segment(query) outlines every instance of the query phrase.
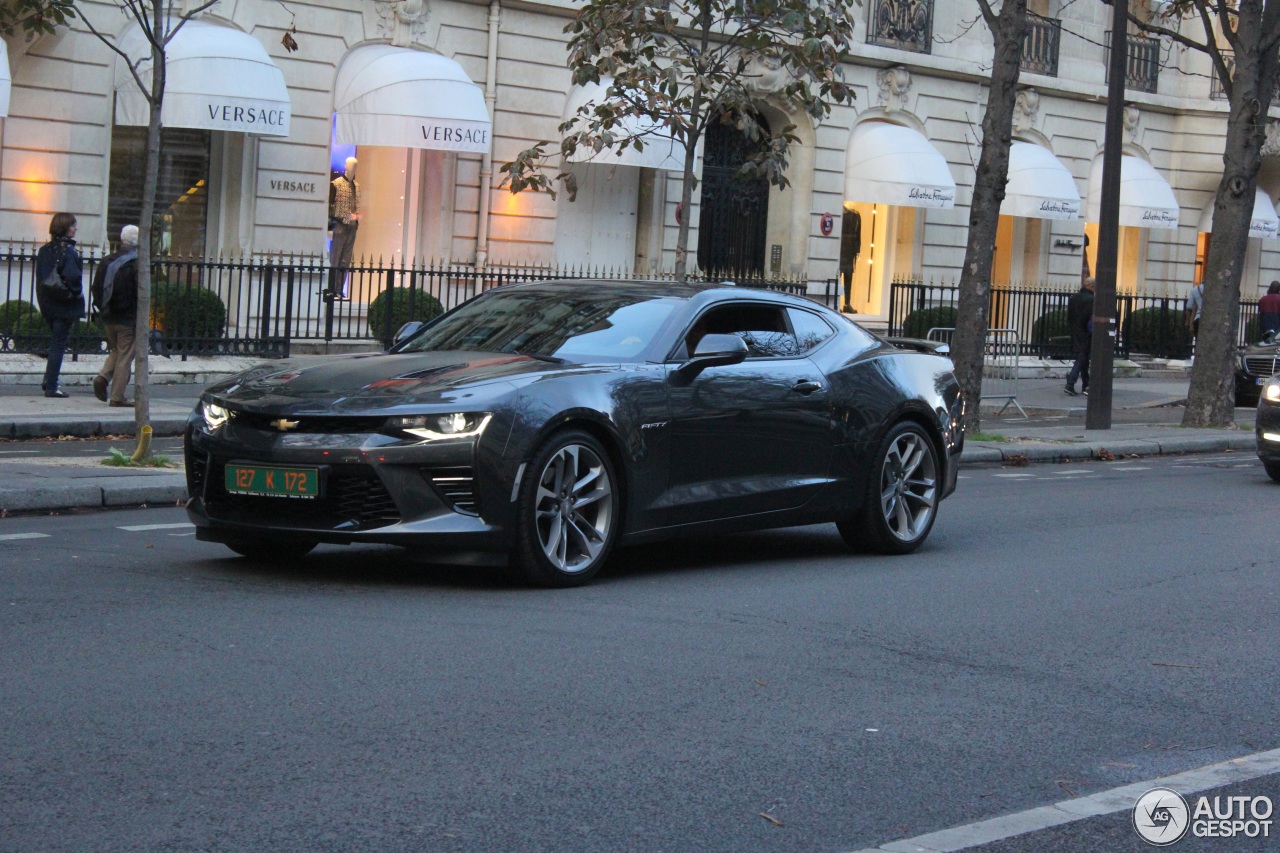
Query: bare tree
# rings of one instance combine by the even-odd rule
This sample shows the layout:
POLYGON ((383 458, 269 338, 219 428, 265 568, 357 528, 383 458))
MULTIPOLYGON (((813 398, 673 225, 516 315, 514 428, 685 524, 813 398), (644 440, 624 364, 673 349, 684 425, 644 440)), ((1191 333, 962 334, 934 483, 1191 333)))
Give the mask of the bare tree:
MULTIPOLYGON (((861 0, 606 0, 587 0, 565 31, 571 33, 568 63, 574 83, 582 85, 610 80, 602 99, 589 101, 559 127, 561 171, 553 180, 546 172, 549 141, 541 141, 501 167, 513 194, 529 188, 554 193, 554 184, 560 181, 573 199, 577 184, 567 165, 580 152, 640 150, 664 136, 684 147, 682 209, 691 210, 697 144, 711 123, 731 124, 760 146, 761 153, 743 166, 744 176, 762 176, 775 185, 785 188, 788 147, 797 140, 792 124, 770 133, 755 119, 765 99, 779 99, 818 120, 828 114, 831 104, 852 100, 853 92, 844 82, 839 63, 850 47, 854 28, 852 10, 861 0)), ((681 218, 676 254, 676 277, 686 278, 691 216, 681 218)))
POLYGON ((1026 25, 1026 0, 1004 0, 997 12, 991 0, 977 0, 983 20, 992 34, 994 48, 987 103, 982 120, 982 141, 970 208, 966 253, 959 283, 956 327, 951 346, 951 354, 962 391, 969 402, 965 415, 965 429, 976 432, 980 425, 979 403, 983 376, 985 341, 988 327, 992 269, 1001 204, 1004 199, 1008 173, 1013 119, 1026 25))
POLYGON ((1174 0, 1160 17, 1148 21, 1130 13, 1130 20, 1140 28, 1208 55, 1229 102, 1222 177, 1216 193, 1213 217, 1213 234, 1205 267, 1203 308, 1183 425, 1191 427, 1225 427, 1234 423, 1234 359, 1236 351, 1241 278, 1270 106, 1280 70, 1280 3, 1257 0, 1174 0))

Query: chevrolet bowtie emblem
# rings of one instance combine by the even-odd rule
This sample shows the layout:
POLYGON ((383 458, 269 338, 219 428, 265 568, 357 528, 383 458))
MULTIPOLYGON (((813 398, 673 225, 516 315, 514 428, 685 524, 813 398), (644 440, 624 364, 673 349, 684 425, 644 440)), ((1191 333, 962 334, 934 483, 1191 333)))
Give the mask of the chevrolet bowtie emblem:
POLYGON ((289 420, 285 418, 280 418, 269 423, 270 425, 281 431, 286 431, 294 428, 299 425, 299 421, 289 420))

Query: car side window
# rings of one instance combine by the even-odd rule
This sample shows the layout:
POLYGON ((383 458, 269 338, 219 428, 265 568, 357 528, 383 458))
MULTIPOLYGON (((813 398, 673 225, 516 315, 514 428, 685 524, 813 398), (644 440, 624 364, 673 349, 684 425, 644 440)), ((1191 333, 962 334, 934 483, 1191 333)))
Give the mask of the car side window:
POLYGON ((787 308, 788 313, 797 342, 799 353, 805 353, 815 348, 828 339, 834 334, 834 330, 819 316, 811 312, 796 308, 787 308))
POLYGON ((749 359, 795 356, 800 352, 796 336, 790 329, 784 308, 766 304, 737 303, 712 307, 696 321, 685 338, 686 353, 691 355, 702 337, 708 334, 732 334, 741 337, 747 345, 749 359))

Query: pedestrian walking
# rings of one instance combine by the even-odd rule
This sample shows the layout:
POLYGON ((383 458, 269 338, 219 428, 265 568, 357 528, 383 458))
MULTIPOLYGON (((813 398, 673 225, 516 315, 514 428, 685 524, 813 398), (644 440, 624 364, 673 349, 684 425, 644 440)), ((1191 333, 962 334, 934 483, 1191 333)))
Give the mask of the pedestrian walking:
POLYGON ((76 246, 77 219, 72 213, 58 212, 52 218, 49 230, 51 239, 38 250, 36 261, 36 278, 37 302, 41 315, 50 327, 50 341, 42 387, 45 397, 65 399, 68 395, 60 388, 60 372, 71 332, 77 322, 85 316, 82 276, 82 262, 76 246))
POLYGON ((1280 281, 1274 281, 1269 286, 1268 293, 1261 298, 1258 303, 1259 319, 1259 333, 1264 340, 1280 331, 1280 281))
POLYGON ((1194 361, 1195 344, 1198 337, 1198 328, 1203 307, 1204 287, 1203 282, 1193 287, 1187 301, 1186 308, 1187 329, 1191 338, 1192 350, 1192 361, 1194 361))
POLYGON ((1082 392, 1087 396, 1090 382, 1090 363, 1092 339, 1094 294, 1097 279, 1090 277, 1084 280, 1080 290, 1069 299, 1067 310, 1072 347, 1075 358, 1073 365, 1066 378, 1065 393, 1071 396, 1078 396, 1074 386, 1078 378, 1081 382, 1082 392))
POLYGON ((91 287, 92 301, 102 319, 109 352, 102 368, 92 381, 96 398, 114 407, 132 407, 135 400, 126 398, 135 352, 135 325, 137 313, 137 246, 139 231, 136 225, 125 225, 121 231, 119 248, 102 260, 96 271, 91 287))

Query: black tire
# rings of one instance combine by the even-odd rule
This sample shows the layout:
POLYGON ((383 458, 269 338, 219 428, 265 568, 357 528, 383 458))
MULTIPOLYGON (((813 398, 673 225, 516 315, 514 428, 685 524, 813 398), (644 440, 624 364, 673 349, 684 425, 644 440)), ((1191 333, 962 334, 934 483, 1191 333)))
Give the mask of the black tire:
POLYGON ((611 457, 598 440, 584 431, 568 430, 557 433, 539 448, 526 467, 519 491, 514 567, 530 583, 550 587, 571 587, 588 583, 604 565, 616 540, 621 520, 618 482, 611 457))
POLYGON ((1280 461, 1271 461, 1263 460, 1262 463, 1266 472, 1270 478, 1274 481, 1280 482, 1280 461))
POLYGON ((283 562, 302 558, 316 547, 317 543, 303 540, 281 539, 274 539, 263 537, 243 537, 225 541, 226 546, 239 555, 260 561, 283 562))
POLYGON ((866 492, 859 516, 839 523, 838 528, 846 543, 855 550, 898 555, 913 552, 925 541, 934 523, 941 492, 941 468, 933 441, 920 425, 911 421, 902 421, 891 428, 880 444, 868 473, 866 492))

